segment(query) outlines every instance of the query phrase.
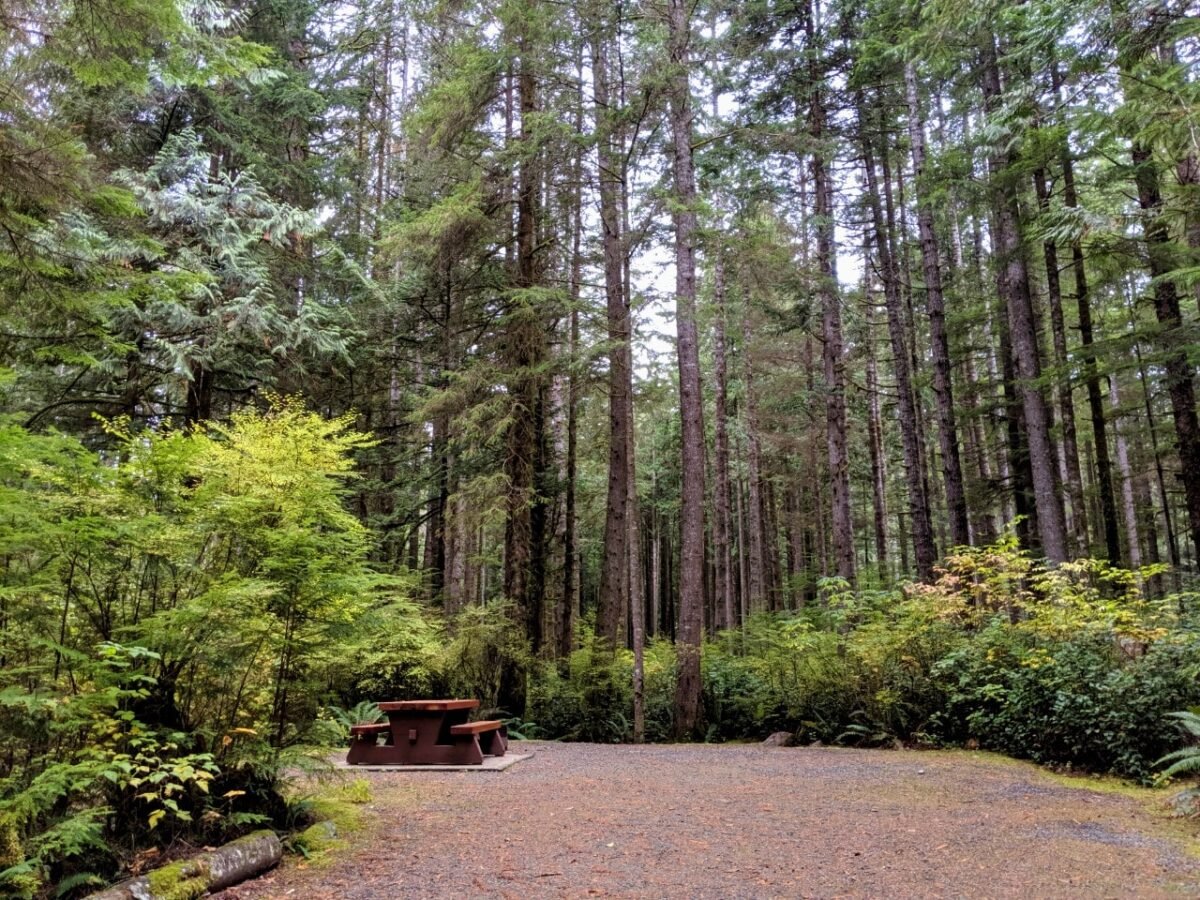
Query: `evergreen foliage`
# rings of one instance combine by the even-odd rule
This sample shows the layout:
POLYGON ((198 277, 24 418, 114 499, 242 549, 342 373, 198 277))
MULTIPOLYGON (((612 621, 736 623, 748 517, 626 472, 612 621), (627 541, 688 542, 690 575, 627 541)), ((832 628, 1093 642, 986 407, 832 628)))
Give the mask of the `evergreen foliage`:
POLYGON ((529 0, 9 0, 0 12, 0 676, 0 892, 75 895, 134 866, 138 853, 294 819, 280 791, 288 768, 344 743, 349 720, 377 718, 380 700, 471 695, 526 734, 590 740, 751 739, 779 729, 828 743, 979 744, 1030 758, 1149 778, 1159 757, 1172 775, 1193 771, 1193 748, 1176 749, 1197 700, 1194 592, 1200 567, 1200 153, 1200 25, 1184 0, 926 2, 823 0, 562 5, 529 0))

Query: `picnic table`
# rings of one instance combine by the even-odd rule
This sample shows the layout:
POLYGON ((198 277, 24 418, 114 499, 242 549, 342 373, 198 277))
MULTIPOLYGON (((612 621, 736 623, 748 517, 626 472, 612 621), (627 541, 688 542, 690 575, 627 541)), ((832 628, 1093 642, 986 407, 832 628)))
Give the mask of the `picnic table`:
POLYGON ((396 701, 380 703, 379 707, 388 717, 388 723, 363 723, 350 727, 352 742, 346 761, 352 765, 482 765, 484 755, 503 756, 507 748, 506 728, 500 720, 468 721, 471 712, 479 706, 479 701, 470 699, 396 701), (377 743, 380 736, 384 736, 384 744, 377 743))

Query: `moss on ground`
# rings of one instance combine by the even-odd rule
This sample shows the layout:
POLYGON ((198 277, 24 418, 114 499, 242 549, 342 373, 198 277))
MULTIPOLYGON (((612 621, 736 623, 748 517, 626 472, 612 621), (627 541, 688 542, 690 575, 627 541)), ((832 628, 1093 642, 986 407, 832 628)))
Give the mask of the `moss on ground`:
POLYGON ((310 817, 316 821, 293 837, 290 844, 311 864, 324 865, 332 861, 341 852, 349 848, 353 838, 367 829, 364 807, 374 800, 370 782, 362 777, 349 781, 343 780, 324 785, 308 799, 310 817))
POLYGON ((320 821, 303 830, 293 838, 292 845, 310 862, 322 863, 331 855, 348 846, 346 840, 339 836, 339 830, 333 821, 320 821))

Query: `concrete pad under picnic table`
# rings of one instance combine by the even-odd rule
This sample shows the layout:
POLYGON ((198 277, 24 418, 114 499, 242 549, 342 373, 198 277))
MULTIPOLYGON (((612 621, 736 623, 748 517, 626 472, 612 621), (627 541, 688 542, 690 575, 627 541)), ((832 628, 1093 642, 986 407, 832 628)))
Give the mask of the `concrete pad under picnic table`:
POLYGON ((485 756, 482 763, 478 765, 444 765, 434 764, 412 765, 383 765, 363 764, 351 765, 346 762, 345 753, 339 753, 334 760, 334 767, 348 771, 364 771, 386 773, 394 772, 398 773, 419 772, 433 773, 438 772, 497 772, 506 770, 517 763, 532 757, 533 753, 509 753, 502 757, 485 756))

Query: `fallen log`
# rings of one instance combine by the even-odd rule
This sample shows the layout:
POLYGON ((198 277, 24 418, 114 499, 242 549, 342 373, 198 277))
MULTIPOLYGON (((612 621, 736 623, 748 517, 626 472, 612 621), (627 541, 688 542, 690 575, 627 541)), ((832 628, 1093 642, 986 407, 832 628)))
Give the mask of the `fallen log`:
POLYGON ((213 850, 157 869, 145 875, 122 882, 89 896, 86 900, 191 900, 229 887, 275 866, 282 857, 282 846, 275 832, 263 830, 252 833, 213 850))

